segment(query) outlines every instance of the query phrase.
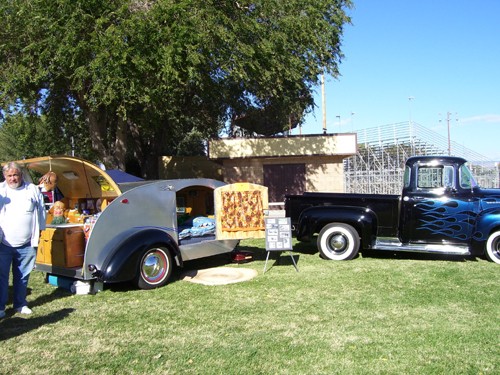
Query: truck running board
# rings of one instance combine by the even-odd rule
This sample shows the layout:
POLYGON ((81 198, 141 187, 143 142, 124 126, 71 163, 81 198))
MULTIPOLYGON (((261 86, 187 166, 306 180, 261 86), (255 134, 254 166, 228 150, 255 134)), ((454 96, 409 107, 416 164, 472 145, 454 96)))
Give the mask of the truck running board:
POLYGON ((375 244, 371 249, 378 250, 401 251, 413 252, 432 253, 450 254, 461 255, 470 255, 468 246, 453 245, 445 244, 416 244, 412 243, 404 244, 400 242, 398 238, 381 238, 376 240, 375 244))

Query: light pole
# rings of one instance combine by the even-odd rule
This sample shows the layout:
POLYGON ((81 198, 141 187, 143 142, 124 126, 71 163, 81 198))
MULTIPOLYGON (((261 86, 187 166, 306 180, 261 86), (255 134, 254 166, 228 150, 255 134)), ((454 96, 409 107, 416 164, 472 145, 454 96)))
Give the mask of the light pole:
POLYGON ((416 99, 412 96, 410 96, 409 98, 408 96, 409 104, 409 124, 411 128, 412 125, 412 100, 416 99))
POLYGON ((410 136, 411 148, 412 154, 415 154, 415 144, 413 131, 412 116, 412 111, 411 104, 412 106, 412 101, 414 98, 415 97, 411 96, 409 98, 408 96, 409 104, 409 126, 410 136))
POLYGON ((448 156, 451 156, 451 145, 450 128, 450 112, 447 112, 447 122, 448 140, 448 156))
MULTIPOLYGON (((446 117, 447 125, 448 144, 448 155, 451 156, 451 140, 450 121, 450 115, 452 114, 451 112, 447 112, 447 119, 446 117)), ((458 116, 456 119, 457 123, 458 121, 458 116)), ((441 122, 441 119, 438 121, 441 122)))
POLYGON ((340 133, 341 131, 341 124, 340 115, 337 115, 336 118, 338 119, 339 131, 340 133))

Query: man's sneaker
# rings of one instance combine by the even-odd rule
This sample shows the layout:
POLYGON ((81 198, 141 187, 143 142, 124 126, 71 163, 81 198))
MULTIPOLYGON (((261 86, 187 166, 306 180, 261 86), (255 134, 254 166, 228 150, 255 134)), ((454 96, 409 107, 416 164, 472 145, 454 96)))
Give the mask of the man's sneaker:
POLYGON ((27 315, 32 314, 32 310, 28 307, 26 306, 22 306, 24 307, 14 309, 18 312, 18 313, 27 315))
POLYGON ((0 310, 0 319, 4 318, 6 315, 5 311, 4 310, 0 310))

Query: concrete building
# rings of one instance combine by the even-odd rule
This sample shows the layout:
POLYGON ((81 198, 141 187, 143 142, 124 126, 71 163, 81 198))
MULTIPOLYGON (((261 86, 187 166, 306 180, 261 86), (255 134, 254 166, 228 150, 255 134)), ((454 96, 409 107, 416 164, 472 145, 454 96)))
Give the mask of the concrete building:
POLYGON ((229 183, 240 182, 249 182, 267 186, 269 190, 269 202, 283 202, 285 194, 299 194, 306 191, 344 192, 343 162, 345 158, 356 154, 357 139, 355 133, 337 134, 250 138, 238 138, 216 139, 209 141, 208 158, 222 165, 224 181, 229 183))

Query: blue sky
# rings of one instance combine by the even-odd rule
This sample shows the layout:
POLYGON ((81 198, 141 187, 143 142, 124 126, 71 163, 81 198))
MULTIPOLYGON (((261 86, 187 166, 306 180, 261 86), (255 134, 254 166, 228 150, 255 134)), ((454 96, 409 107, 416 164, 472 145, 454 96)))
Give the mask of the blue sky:
MULTIPOLYGON (((447 112, 451 113, 450 129, 451 139, 495 161, 500 161, 500 0, 354 0, 355 8, 349 11, 353 23, 345 28, 342 50, 345 56, 339 67, 341 76, 336 79, 327 76, 325 88, 327 127, 328 133, 349 132, 381 125, 397 123, 412 120, 447 137, 447 112)), ((302 130, 302 134, 318 134, 322 132, 322 121, 321 90, 318 86, 316 98, 317 109, 308 116, 302 130)))

